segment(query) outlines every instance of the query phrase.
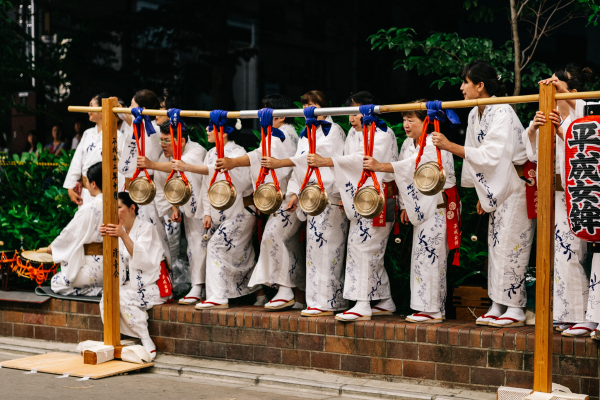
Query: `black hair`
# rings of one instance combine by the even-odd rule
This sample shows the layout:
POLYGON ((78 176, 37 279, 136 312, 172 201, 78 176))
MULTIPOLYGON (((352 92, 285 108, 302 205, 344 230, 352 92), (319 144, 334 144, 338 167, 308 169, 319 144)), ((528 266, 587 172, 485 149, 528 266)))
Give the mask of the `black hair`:
POLYGON ((325 93, 321 91, 317 90, 311 90, 303 95, 301 98, 301 102, 304 106, 310 103, 316 104, 323 108, 330 106, 329 101, 325 93))
POLYGON ((368 91, 361 91, 353 94, 346 100, 345 105, 346 107, 363 105, 374 104, 379 104, 379 100, 368 91))
POLYGON ((501 77, 493 66, 488 62, 481 60, 476 60, 464 66, 461 72, 460 76, 463 81, 467 83, 467 78, 471 80, 475 85, 483 81, 484 87, 487 93, 491 96, 498 96, 500 97, 507 96, 507 91, 501 77))
POLYGON ((130 197, 129 192, 119 192, 118 195, 118 199, 129 208, 133 205, 135 206, 135 214, 137 217, 138 213, 139 207, 130 197))
POLYGON ((169 95, 167 90, 165 88, 162 95, 158 97, 158 99, 160 107, 162 107, 164 102, 164 108, 166 109, 177 108, 178 102, 175 96, 169 95))
MULTIPOLYGON (((272 94, 264 97, 261 102, 261 108, 282 109, 293 109, 294 107, 293 102, 287 97, 281 94, 272 94)), ((286 117, 283 123, 294 124, 294 117, 286 117)))
POLYGON ((233 132, 227 135, 229 141, 235 141, 241 134, 241 130, 236 129, 236 125, 238 120, 234 118, 227 118, 226 123, 225 125, 234 128, 233 132))
POLYGON ((133 99, 137 103, 139 107, 142 107, 148 109, 159 109, 160 107, 159 101, 157 95, 153 91, 144 89, 136 92, 133 99))
MULTIPOLYGON (((160 131, 161 133, 170 135, 170 121, 166 121, 160 125, 160 131)), ((184 138, 187 142, 189 141, 188 136, 188 134, 184 123, 182 121, 182 138, 184 138)), ((175 136, 176 134, 176 130, 174 130, 173 132, 175 136)))
POLYGON ((90 167, 89 168, 87 172, 87 177, 88 183, 90 183, 95 182, 98 188, 102 191, 102 162, 98 162, 90 167))
POLYGON ((99 107, 102 107, 102 99, 108 98, 112 97, 107 93, 105 91, 94 96, 93 99, 97 101, 99 107))
POLYGON ((561 81, 566 82, 569 90, 577 90, 578 92, 586 90, 587 83, 593 81, 593 72, 589 67, 582 68, 574 63, 570 63, 564 68, 558 69, 554 71, 554 75, 561 81))

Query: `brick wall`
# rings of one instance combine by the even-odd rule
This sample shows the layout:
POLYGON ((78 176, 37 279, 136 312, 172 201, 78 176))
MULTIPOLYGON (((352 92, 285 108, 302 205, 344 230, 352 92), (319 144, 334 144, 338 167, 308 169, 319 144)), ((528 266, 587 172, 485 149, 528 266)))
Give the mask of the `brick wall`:
MULTIPOLYGON (((304 318, 296 311, 269 313, 257 307, 237 307, 229 310, 197 311, 192 306, 172 305, 158 306, 151 310, 149 324, 150 332, 160 352, 221 359, 286 365, 326 370, 357 376, 403 381, 416 381, 440 386, 493 392, 501 385, 530 388, 533 384, 534 327, 504 328, 479 327, 472 323, 449 321, 439 324, 410 324, 401 321, 399 317, 378 317, 373 320, 346 324, 338 322, 332 317, 304 318)), ((103 334, 98 305, 52 299, 42 305, 1 302, 0 335, 63 341, 73 343, 89 339, 100 340, 103 334)), ((555 334, 553 338, 553 380, 568 387, 574 392, 587 394, 598 400, 599 390, 598 343, 590 339, 568 338, 555 334)))

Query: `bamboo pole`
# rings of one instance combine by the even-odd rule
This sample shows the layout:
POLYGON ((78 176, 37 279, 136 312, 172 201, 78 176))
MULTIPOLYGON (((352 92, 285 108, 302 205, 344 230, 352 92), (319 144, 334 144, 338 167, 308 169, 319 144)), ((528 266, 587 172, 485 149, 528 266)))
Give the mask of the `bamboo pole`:
MULTIPOLYGON (((119 105, 117 97, 102 99, 102 174, 103 181, 102 185, 103 199, 103 225, 119 223, 117 202, 118 198, 118 184, 117 179, 118 175, 117 120, 115 114, 110 110, 119 105)), ((104 316, 104 345, 120 346, 120 313, 119 290, 119 238, 105 235, 103 239, 103 294, 104 316)))
MULTIPOLYGON (((530 103, 540 101, 540 95, 532 95, 496 97, 472 100, 450 101, 442 102, 442 109, 468 108, 485 105, 530 103)), ((419 103, 413 103, 386 105, 376 106, 375 113, 381 113, 398 112, 420 110, 426 110, 426 102, 419 103)), ((317 108, 314 115, 353 115, 358 113, 358 107, 331 107, 327 108, 317 108)), ((600 98, 600 91, 592 91, 590 92, 560 93, 555 95, 555 100, 577 99, 600 98)), ((302 109, 281 109, 279 110, 274 110, 274 116, 279 117, 304 117, 302 109)), ((258 118, 257 110, 246 110, 244 111, 230 111, 227 115, 228 118, 258 118)), ((210 118, 210 111, 181 110, 181 117, 210 118)), ((69 106, 68 109, 71 112, 101 112, 101 107, 69 106)), ((167 116, 167 110, 157 110, 145 109, 141 114, 155 116, 167 116)), ((120 113, 131 114, 130 108, 115 107, 111 110, 115 113, 120 113)))
POLYGON ((540 85, 540 91, 539 110, 543 112, 546 118, 546 123, 539 128, 538 158, 538 194, 536 268, 536 312, 534 366, 534 392, 552 393, 552 376, 553 292, 554 258, 555 212, 555 129, 549 118, 549 114, 556 108, 556 87, 552 85, 540 85))

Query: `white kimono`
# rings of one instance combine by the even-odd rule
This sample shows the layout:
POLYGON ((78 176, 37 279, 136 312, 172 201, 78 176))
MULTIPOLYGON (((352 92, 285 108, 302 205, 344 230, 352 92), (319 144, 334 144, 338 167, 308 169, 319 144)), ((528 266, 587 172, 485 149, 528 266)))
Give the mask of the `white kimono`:
MULTIPOLYGON (((159 278, 161 269, 160 264, 164 259, 163 247, 158 245, 160 239, 153 225, 136 217, 135 221, 131 230, 128 234, 134 244, 132 256, 128 251, 122 240, 119 240, 119 271, 120 285, 119 289, 120 311, 120 329, 122 334, 133 337, 142 338, 149 338, 147 321, 148 317, 147 310, 150 310, 153 306, 165 303, 170 297, 161 297, 157 282, 159 278)), ((103 298, 100 303, 101 315, 104 321, 103 298)))
MULTIPOLYGON (((81 141, 78 146, 69 167, 63 186, 66 190, 75 188, 77 182, 82 180, 83 176, 87 178, 87 172, 90 166, 102 161, 102 132, 98 130, 98 125, 84 131, 81 141)), ((84 205, 93 199, 86 187, 83 187, 81 195, 84 205)))
MULTIPOLYGON (((329 197, 330 205, 318 216, 308 216, 298 207, 296 212, 299 219, 307 221, 306 266, 306 299, 308 307, 324 310, 342 310, 348 308, 348 301, 343 298, 344 277, 343 264, 349 223, 344 212, 338 205, 340 198, 339 190, 335 182, 333 173, 328 167, 320 168, 322 180, 329 197)), ((339 156, 343 155, 344 144, 346 136, 339 124, 332 123, 329 134, 325 136, 321 126, 316 131, 316 153, 326 158, 339 156)), ((296 164, 287 187, 287 199, 293 194, 299 195, 307 169, 308 140, 306 136, 299 140, 298 146, 295 156, 290 159, 296 164)), ((310 182, 316 184, 317 180, 313 171, 310 182)), ((327 121, 332 122, 331 117, 327 117, 327 121)))
MULTIPOLYGON (((400 208, 406 210, 409 219, 413 226, 413 242, 411 256, 411 267, 410 276, 411 298, 410 307, 415 310, 428 313, 440 312, 445 315, 447 258, 449 250, 448 245, 446 219, 446 207, 437 207, 445 202, 441 192, 434 196, 427 196, 418 191, 414 184, 414 177, 416 158, 419 151, 419 145, 415 146, 413 139, 407 138, 403 143, 400 151, 399 162, 393 163, 395 179, 398 187, 400 208)), ((446 182, 443 189, 449 189, 456 185, 453 154, 446 151, 441 151, 442 164, 446 175, 446 182)), ((431 134, 426 137, 426 145, 419 165, 432 161, 438 162, 436 148, 432 143, 431 134)))
POLYGON ((492 301, 511 307, 525 307, 526 303, 525 276, 535 229, 535 221, 528 219, 526 204, 525 182, 519 178, 513 165, 521 165, 528 160, 522 137, 523 126, 510 105, 487 105, 480 119, 477 106, 470 112, 464 150, 465 154, 461 183, 462 187, 475 187, 483 209, 490 214, 488 232, 488 293, 492 301))
MULTIPOLYGON (((559 175, 564 189, 556 192, 555 201, 555 242, 554 265, 554 289, 553 306, 554 320, 567 323, 579 323, 584 322, 588 299, 588 278, 583 267, 587 252, 586 242, 578 238, 571 232, 568 222, 564 187, 566 183, 565 176, 565 141, 556 135, 556 164, 555 173, 559 175)), ((533 162, 538 162, 538 151, 539 129, 536 134, 535 148, 529 140, 528 130, 524 130, 522 134, 529 160, 533 162)), ((571 116, 568 116, 561 125, 565 135, 572 121, 571 116)))
MULTIPOLYGON (((192 194, 190 199, 185 205, 181 207, 182 211, 185 234, 187 241, 187 256, 189 260, 191 285, 199 285, 205 283, 206 252, 208 241, 204 239, 204 231, 203 227, 204 209, 200 194, 202 187, 204 176, 200 174, 190 173, 186 173, 186 177, 191 184, 192 190, 192 194)), ((169 173, 156 170, 154 174, 154 179, 156 186, 156 192, 155 203, 157 207, 159 216, 163 217, 172 215, 172 206, 166 199, 164 195, 164 187, 169 173)), ((184 147, 181 159, 188 164, 202 165, 207 153, 203 146, 193 141, 188 141, 184 147)), ((172 158, 167 159, 163 152, 157 161, 160 163, 170 162, 172 158)), ((210 229, 208 233, 211 236, 214 231, 210 229)), ((175 176, 179 176, 178 172, 175 176)))
MULTIPOLYGON (((285 198, 279 209, 269 217, 264 229, 257 263, 249 283, 250 288, 262 284, 271 286, 278 285, 289 287, 298 287, 303 290, 305 286, 305 256, 300 241, 301 228, 303 224, 299 219, 296 212, 286 212, 287 202, 285 198)), ((298 135, 291 124, 284 124, 280 129, 284 134, 285 138, 283 142, 277 137, 271 137, 271 156, 278 159, 286 159, 292 157, 297 149, 298 135)), ((260 163, 262 155, 262 143, 257 149, 249 153, 251 178, 254 186, 260 172, 260 163)), ((281 192, 286 194, 289 179, 293 168, 282 168, 275 170, 281 192)), ((274 181, 270 172, 265 178, 265 183, 274 181)))
MULTIPOLYGON (((253 191, 249 169, 248 167, 236 168, 229 172, 233 184, 237 192, 235 203, 228 210, 220 211, 213 208, 208 200, 207 191, 215 169, 215 165, 217 158, 215 147, 208 152, 204 163, 209 169, 209 175, 203 179, 202 199, 204 210, 204 214, 212 217, 212 228, 216 231, 209 241, 207 248, 206 275, 206 287, 207 299, 221 303, 228 303, 228 299, 243 296, 252 292, 248 285, 255 263, 255 255, 252 243, 252 236, 256 219, 243 205, 243 197, 249 196, 253 191)), ((225 158, 238 158, 247 152, 233 141, 228 141, 224 147, 225 158)), ((225 180, 225 174, 219 173, 215 182, 225 180)))
POLYGON ((72 295, 95 296, 102 292, 103 284, 103 256, 84 255, 84 244, 103 242, 99 229, 102 222, 103 208, 102 193, 94 197, 90 196, 90 200, 80 207, 69 224, 62 230, 60 234, 51 244, 53 261, 61 264, 61 271, 53 276, 51 282, 51 287, 54 292, 63 295, 72 295))
MULTIPOLYGON (((354 210, 353 200, 357 185, 363 172, 364 142, 363 133, 351 128, 346 139, 343 156, 333 157, 335 181, 338 187, 344 207, 345 213, 350 221, 347 249, 344 294, 344 299, 359 301, 377 300, 391 298, 389 279, 384 264, 384 256, 389 236, 394 222, 386 222, 385 226, 379 227, 373 226, 373 219, 365 219, 354 210)), ((395 135, 390 127, 385 132, 376 127, 374 143, 373 157, 380 162, 384 163, 397 161, 398 150, 395 135)), ((384 182, 393 182, 393 175, 388 173, 378 172, 376 176, 382 191, 384 182)), ((373 185, 372 179, 368 178, 363 187, 373 185)), ((384 196, 387 202, 387 192, 384 196)))
MULTIPOLYGON (((138 152, 132 125, 128 125, 125 121, 122 126, 124 133, 124 137, 121 157, 118 166, 119 170, 125 177, 130 179, 136 171, 138 152)), ((161 240, 161 244, 164 250, 167 261, 171 264, 172 262, 170 253, 168 236, 167 236, 164 219, 159 214, 155 198, 150 204, 139 206, 139 211, 138 218, 148 222, 155 226, 161 240)), ((159 160, 162 150, 158 141, 160 137, 160 129, 153 119, 152 124, 156 132, 148 137, 145 131, 145 154, 148 159, 155 162, 159 160)), ((149 175, 153 178, 153 170, 148 170, 149 175)), ((145 175, 143 171, 139 176, 145 175)))

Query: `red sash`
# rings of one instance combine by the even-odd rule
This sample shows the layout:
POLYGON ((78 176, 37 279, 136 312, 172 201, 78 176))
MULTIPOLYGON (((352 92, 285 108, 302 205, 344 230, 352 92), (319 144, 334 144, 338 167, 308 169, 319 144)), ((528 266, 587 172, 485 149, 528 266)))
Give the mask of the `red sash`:
POLYGON ((160 265, 161 269, 159 278, 157 282, 159 288, 160 296, 165 297, 171 296, 172 292, 172 283, 171 278, 166 266, 166 262, 167 261, 163 260, 160 265))
POLYGON ((461 239, 461 235, 462 233, 461 228, 460 205, 460 199, 457 187, 455 186, 449 189, 444 189, 448 199, 446 211, 446 221, 449 250, 456 250, 452 266, 453 265, 459 266, 461 239))
POLYGON ((384 201, 384 207, 382 213, 377 216, 373 219, 373 226, 376 227, 385 227, 386 225, 386 221, 387 201, 387 197, 388 183, 387 182, 383 183, 382 182, 383 187, 382 189, 383 191, 385 200, 384 201))
POLYGON ((523 170, 524 178, 530 181, 526 185, 526 196, 528 219, 536 219, 537 217, 538 200, 537 191, 537 175, 536 177, 537 164, 528 160, 523 166, 523 170))

